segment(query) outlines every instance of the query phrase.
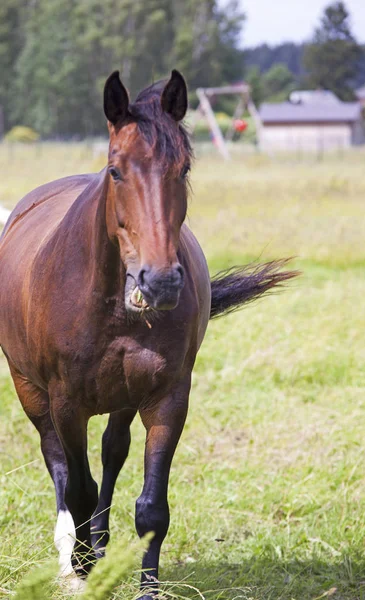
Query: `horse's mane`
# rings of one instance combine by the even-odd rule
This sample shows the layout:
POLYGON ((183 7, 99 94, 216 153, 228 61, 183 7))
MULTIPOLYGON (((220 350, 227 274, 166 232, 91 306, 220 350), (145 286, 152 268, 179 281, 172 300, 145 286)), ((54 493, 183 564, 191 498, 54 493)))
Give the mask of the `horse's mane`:
POLYGON ((129 110, 132 116, 135 120, 139 129, 149 144, 155 148, 160 159, 167 164, 175 163, 177 166, 181 166, 185 163, 187 159, 192 157, 192 148, 190 142, 188 133, 185 127, 182 123, 177 124, 170 115, 163 111, 161 104, 161 95, 167 81, 161 80, 148 87, 139 93, 134 103, 130 105, 129 110))

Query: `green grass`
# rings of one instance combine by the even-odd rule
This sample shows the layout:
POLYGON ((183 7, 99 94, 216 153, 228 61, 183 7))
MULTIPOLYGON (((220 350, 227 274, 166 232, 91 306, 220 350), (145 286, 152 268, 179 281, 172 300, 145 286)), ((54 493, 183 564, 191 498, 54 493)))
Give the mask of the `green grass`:
MULTIPOLYGON (((193 173, 189 220, 206 252, 212 271, 250 260, 297 256, 294 262, 304 273, 285 293, 264 299, 237 314, 211 323, 196 364, 189 417, 173 464, 170 489, 171 525, 161 556, 161 579, 167 582, 165 597, 200 598, 195 588, 208 600, 313 600, 322 596, 345 600, 365 599, 365 354, 364 331, 365 201, 364 152, 329 157, 317 164, 310 156, 298 162, 287 157, 272 159, 260 155, 244 157, 226 165, 211 156, 198 160, 193 173)), ((55 558, 53 531, 55 521, 54 492, 40 453, 37 434, 22 412, 2 362, 0 417, 1 486, 0 491, 0 596, 9 598, 27 573, 55 558)), ((11 207, 25 191, 56 176, 98 168, 90 149, 83 146, 47 145, 39 149, 15 148, 13 162, 7 149, 0 146, 0 199, 11 207)), ((111 521, 113 540, 124 540, 126 548, 136 539, 134 527, 134 501, 141 491, 144 433, 137 419, 132 428, 131 454, 117 484, 111 521)), ((100 437, 107 420, 104 416, 90 420, 90 454, 93 475, 100 481, 100 437)), ((116 590, 114 598, 125 600, 137 597, 139 558, 135 557, 131 574, 116 590)), ((53 599, 69 598, 66 591, 54 587, 53 599)))

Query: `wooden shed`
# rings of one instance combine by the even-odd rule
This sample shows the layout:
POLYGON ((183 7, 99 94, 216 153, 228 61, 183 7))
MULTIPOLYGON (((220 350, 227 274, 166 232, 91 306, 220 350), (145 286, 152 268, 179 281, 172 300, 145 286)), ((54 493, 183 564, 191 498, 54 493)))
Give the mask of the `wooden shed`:
POLYGON ((347 148, 351 146, 365 144, 365 132, 362 114, 362 107, 360 102, 343 102, 330 92, 317 90, 313 92, 309 91, 294 92, 288 102, 270 104, 266 103, 262 104, 259 113, 261 121, 261 126, 259 134, 259 143, 261 148, 266 151, 277 150, 316 151, 347 148))

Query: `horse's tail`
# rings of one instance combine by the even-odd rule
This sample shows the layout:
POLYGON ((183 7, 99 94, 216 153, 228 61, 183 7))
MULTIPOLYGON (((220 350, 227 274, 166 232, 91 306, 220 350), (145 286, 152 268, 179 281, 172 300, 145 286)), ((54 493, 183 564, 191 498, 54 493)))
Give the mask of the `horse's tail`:
POLYGON ((284 259, 266 263, 259 265, 252 264, 244 267, 234 267, 225 271, 219 272, 211 281, 211 290, 212 294, 210 318, 221 316, 240 309, 243 305, 259 298, 268 292, 274 292, 282 288, 285 282, 299 275, 300 271, 290 271, 282 270, 286 265, 290 259, 284 259))

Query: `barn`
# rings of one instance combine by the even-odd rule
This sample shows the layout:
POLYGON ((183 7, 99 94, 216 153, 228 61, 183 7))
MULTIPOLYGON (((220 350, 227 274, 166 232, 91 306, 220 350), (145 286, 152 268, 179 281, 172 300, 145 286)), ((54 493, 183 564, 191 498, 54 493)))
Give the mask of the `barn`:
POLYGON ((315 91, 305 91, 293 92, 287 102, 269 104, 265 103, 261 105, 259 113, 261 124, 259 135, 259 146, 266 151, 277 150, 316 151, 342 149, 365 143, 365 132, 362 114, 362 107, 360 102, 342 102, 332 92, 319 90, 315 91))

